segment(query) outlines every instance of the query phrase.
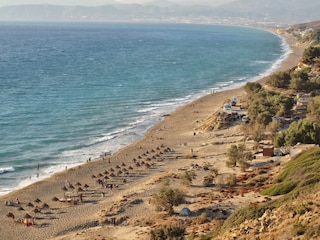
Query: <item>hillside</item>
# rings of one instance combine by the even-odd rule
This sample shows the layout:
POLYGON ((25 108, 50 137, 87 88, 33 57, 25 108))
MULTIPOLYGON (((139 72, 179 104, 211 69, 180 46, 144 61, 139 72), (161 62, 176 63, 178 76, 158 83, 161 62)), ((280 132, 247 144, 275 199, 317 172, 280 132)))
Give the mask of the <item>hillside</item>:
POLYGON ((270 203, 256 206, 249 206, 241 209, 235 212, 227 219, 222 228, 225 233, 217 239, 228 239, 232 237, 236 237, 236 239, 253 239, 259 236, 259 239, 320 239, 320 217, 319 213, 320 201, 320 172, 319 167, 320 153, 320 149, 318 148, 304 152, 289 162, 282 172, 277 178, 278 183, 261 192, 262 194, 271 196, 278 195, 282 196, 270 203))

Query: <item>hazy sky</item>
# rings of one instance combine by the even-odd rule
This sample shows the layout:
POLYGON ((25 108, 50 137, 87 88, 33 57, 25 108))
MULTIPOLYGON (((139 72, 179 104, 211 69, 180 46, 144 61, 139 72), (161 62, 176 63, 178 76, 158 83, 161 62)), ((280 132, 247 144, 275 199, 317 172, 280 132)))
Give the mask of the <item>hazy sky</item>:
MULTIPOLYGON (((65 5, 76 5, 95 6, 103 5, 105 4, 118 2, 116 3, 145 3, 155 1, 153 0, 0 0, 0 7, 3 6, 11 5, 34 4, 44 4, 65 5)), ((213 4, 217 4, 229 2, 235 0, 170 0, 170 2, 183 3, 191 3, 198 4, 202 3, 213 4)), ((158 0, 159 3, 162 0, 158 0)))

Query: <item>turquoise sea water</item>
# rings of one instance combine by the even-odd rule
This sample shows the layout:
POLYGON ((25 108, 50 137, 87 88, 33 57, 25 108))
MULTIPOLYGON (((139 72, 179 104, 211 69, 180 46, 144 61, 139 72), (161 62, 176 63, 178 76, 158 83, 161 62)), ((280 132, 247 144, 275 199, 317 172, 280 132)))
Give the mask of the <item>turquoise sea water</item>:
POLYGON ((0 195, 47 177, 53 173, 85 162, 88 158, 97 159, 104 151, 113 153, 141 137, 148 128, 161 120, 163 115, 172 111, 181 105, 210 92, 239 86, 256 79, 277 68, 290 50, 283 39, 269 32, 251 28, 224 26, 168 24, 51 24, 1 23, 0 29, 0 195))

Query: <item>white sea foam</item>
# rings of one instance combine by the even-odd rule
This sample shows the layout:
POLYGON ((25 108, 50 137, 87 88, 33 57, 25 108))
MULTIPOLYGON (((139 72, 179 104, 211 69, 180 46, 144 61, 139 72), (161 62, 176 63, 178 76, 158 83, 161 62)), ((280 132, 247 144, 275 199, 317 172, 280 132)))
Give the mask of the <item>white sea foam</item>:
POLYGON ((147 107, 142 109, 137 110, 137 112, 141 113, 145 113, 154 111, 155 110, 159 108, 155 106, 154 107, 150 106, 151 107, 147 107))
POLYGON ((0 174, 3 174, 9 172, 14 172, 15 170, 15 168, 13 167, 6 167, 4 168, 0 168, 0 174))

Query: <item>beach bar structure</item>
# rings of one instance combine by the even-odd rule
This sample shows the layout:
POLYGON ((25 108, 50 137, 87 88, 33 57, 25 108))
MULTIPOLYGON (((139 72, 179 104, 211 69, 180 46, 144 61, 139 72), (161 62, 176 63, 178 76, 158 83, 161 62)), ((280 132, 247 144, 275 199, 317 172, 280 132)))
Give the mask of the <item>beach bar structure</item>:
POLYGON ((274 156, 274 147, 272 146, 264 146, 263 149, 263 156, 267 156, 271 157, 274 156))

